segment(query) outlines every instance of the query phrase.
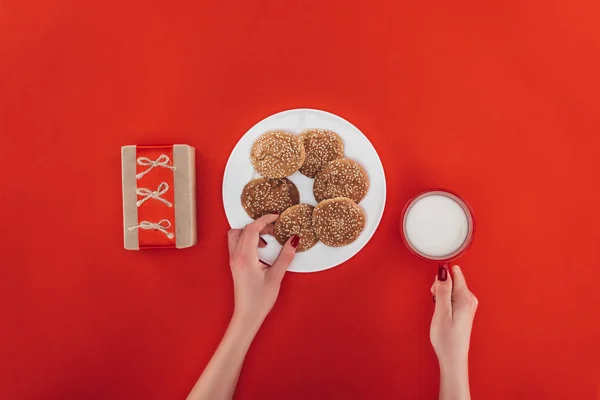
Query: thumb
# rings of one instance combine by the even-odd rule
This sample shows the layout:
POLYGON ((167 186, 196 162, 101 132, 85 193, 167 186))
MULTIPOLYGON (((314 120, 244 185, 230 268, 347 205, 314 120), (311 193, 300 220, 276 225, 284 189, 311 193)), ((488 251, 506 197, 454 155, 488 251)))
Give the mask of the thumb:
POLYGON ((474 294, 468 289, 465 278, 460 267, 456 265, 452 269, 454 281, 454 289, 453 296, 455 303, 455 318, 459 317, 459 315, 463 315, 463 311, 468 311, 464 313, 471 322, 478 305, 478 301, 474 294))
POLYGON ((466 281, 461 269, 458 265, 454 265, 452 268, 454 283, 454 287, 455 297, 459 295, 468 294, 469 292, 466 281))
POLYGON ((280 283, 295 255, 297 246, 300 238, 297 236, 292 236, 284 245, 278 257, 271 267, 268 272, 269 279, 276 281, 278 283, 280 283))
POLYGON ((452 318, 452 278, 448 270, 448 264, 439 265, 438 274, 435 283, 435 295, 436 299, 433 319, 452 318))

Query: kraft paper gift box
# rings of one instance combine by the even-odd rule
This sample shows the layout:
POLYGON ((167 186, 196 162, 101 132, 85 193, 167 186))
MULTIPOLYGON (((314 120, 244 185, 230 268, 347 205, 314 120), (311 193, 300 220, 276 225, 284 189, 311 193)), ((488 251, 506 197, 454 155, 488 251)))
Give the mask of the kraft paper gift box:
POLYGON ((197 242, 195 180, 195 149, 189 145, 176 144, 164 146, 123 146, 121 150, 122 162, 123 215, 124 227, 124 248, 130 250, 154 248, 184 248, 194 246, 197 242))

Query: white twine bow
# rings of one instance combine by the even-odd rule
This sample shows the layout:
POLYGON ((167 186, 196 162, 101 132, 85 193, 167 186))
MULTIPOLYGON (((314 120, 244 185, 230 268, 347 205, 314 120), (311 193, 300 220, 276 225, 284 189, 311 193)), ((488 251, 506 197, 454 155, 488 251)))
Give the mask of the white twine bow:
POLYGON ((166 182, 162 182, 158 187, 156 191, 151 190, 146 188, 136 188, 136 192, 138 196, 145 196, 136 202, 137 207, 140 207, 143 203, 152 198, 156 200, 161 201, 169 207, 173 207, 173 204, 167 200, 161 197, 164 194, 169 190, 169 186, 166 182))
POLYGON ((161 154, 156 160, 152 160, 146 157, 141 157, 137 158, 137 164, 144 166, 149 166, 149 168, 142 172, 137 174, 135 178, 140 179, 154 168, 157 167, 162 167, 170 169, 171 171, 175 171, 176 167, 169 165, 170 159, 166 154, 161 154))
POLYGON ((168 219, 163 219, 157 223, 154 223, 146 221, 142 221, 139 225, 130 227, 128 229, 130 232, 136 229, 152 230, 156 230, 161 232, 165 234, 169 239, 173 239, 175 235, 173 233, 166 231, 171 227, 171 223, 168 219))

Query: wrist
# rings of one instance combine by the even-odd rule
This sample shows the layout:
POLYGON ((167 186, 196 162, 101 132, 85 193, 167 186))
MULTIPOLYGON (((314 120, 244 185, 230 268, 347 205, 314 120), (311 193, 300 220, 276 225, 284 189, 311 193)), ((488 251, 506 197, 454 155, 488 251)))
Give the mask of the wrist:
POLYGON ((468 365, 464 364, 459 364, 449 365, 451 364, 443 365, 440 364, 440 376, 450 378, 454 380, 468 378, 468 365))
POLYGON ((438 355, 438 360, 440 372, 457 374, 458 373, 468 373, 468 354, 461 354, 461 352, 450 352, 449 354, 447 353, 442 356, 438 355))
POLYGON ((449 400, 457 399, 458 400, 470 399, 470 394, 468 372, 468 362, 458 362, 442 364, 440 361, 440 399, 449 400))
POLYGON ((243 334, 251 336, 253 338, 256 334, 261 326, 264 319, 259 316, 255 315, 251 313, 243 312, 236 309, 233 314, 230 324, 230 328, 243 334))

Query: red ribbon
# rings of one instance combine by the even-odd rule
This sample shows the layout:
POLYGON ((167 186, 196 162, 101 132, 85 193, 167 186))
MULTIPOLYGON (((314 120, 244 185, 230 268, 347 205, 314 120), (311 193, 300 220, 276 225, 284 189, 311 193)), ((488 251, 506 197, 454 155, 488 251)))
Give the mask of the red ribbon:
MULTIPOLYGON (((160 184, 164 182, 168 184, 169 190, 160 196, 174 205, 170 208, 163 202, 150 198, 138 207, 138 225, 145 221, 151 223, 158 223, 162 220, 168 220, 171 226, 166 230, 175 235, 175 209, 176 205, 174 199, 174 178, 172 169, 163 165, 173 166, 173 145, 169 146, 136 146, 136 174, 140 174, 148 170, 144 175, 137 179, 137 188, 146 188, 152 191, 156 191, 160 184), (168 162, 162 165, 145 165, 140 165, 139 160, 144 157, 152 161, 158 160, 162 155, 168 157, 168 162)), ((158 230, 150 229, 138 229, 139 245, 139 249, 148 248, 176 247, 176 236, 170 239, 165 233, 158 230)), ((165 160, 164 156, 161 160, 165 160)))

